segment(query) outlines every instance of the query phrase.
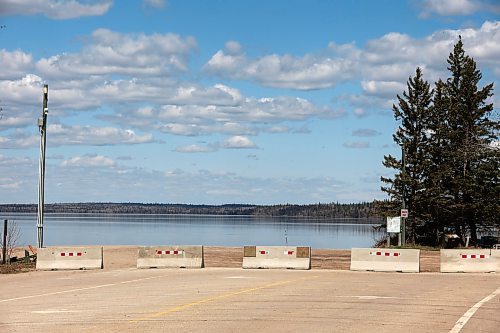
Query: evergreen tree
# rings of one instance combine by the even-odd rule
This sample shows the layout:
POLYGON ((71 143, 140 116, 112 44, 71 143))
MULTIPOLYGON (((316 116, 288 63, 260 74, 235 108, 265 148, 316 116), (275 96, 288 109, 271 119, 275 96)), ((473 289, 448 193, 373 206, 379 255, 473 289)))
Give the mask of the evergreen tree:
POLYGON ((407 85, 407 91, 403 92, 403 96, 397 95, 398 105, 393 105, 394 118, 401 123, 393 137, 395 143, 399 145, 404 156, 404 161, 390 155, 384 157, 383 166, 397 170, 394 178, 380 178, 387 185, 381 189, 390 195, 392 205, 388 206, 387 213, 397 214, 404 198, 407 207, 411 212, 411 217, 407 219, 407 230, 411 239, 415 241, 415 233, 417 224, 421 222, 426 210, 425 204, 424 185, 423 177, 425 168, 427 164, 425 160, 427 154, 425 150, 428 138, 426 126, 430 112, 432 93, 429 83, 424 81, 421 68, 417 68, 414 78, 409 78, 407 85))
POLYGON ((499 226, 500 176, 500 152, 498 147, 500 126, 498 119, 493 117, 493 104, 487 102, 493 94, 493 84, 488 84, 482 88, 478 88, 482 75, 473 58, 466 56, 461 37, 448 57, 448 69, 452 75, 445 82, 438 80, 435 85, 435 89, 431 91, 428 83, 423 80, 421 70, 417 68, 415 77, 409 79, 406 90, 401 98, 398 94, 398 106, 393 106, 394 117, 401 124, 393 137, 395 142, 404 150, 405 162, 390 155, 384 157, 383 165, 396 170, 394 178, 380 178, 387 185, 381 189, 388 194, 391 200, 378 205, 384 208, 386 214, 395 214, 401 205, 402 197, 406 200, 411 215, 409 233, 415 236, 417 226, 420 238, 437 245, 442 234, 452 230, 464 239, 466 234, 470 234, 473 243, 477 241, 478 227, 488 224, 499 226))
POLYGON ((427 124, 427 133, 428 137, 426 151, 426 167, 424 170, 424 180, 428 205, 426 215, 426 221, 423 232, 427 234, 431 240, 431 244, 438 244, 448 222, 452 220, 450 204, 451 195, 449 191, 452 178, 451 165, 446 161, 449 159, 450 151, 449 147, 450 141, 447 134, 449 124, 448 119, 449 115, 446 83, 440 79, 435 84, 433 102, 427 124))
POLYGON ((490 118, 494 105, 486 102, 493 94, 493 83, 488 84, 479 90, 478 86, 482 76, 472 57, 466 56, 461 37, 448 57, 448 69, 451 73, 451 77, 447 81, 446 87, 448 116, 448 130, 446 134, 448 142, 448 152, 445 163, 450 164, 449 188, 453 201, 452 208, 457 212, 455 230, 462 238, 467 230, 473 241, 477 241, 477 227, 489 214, 492 190, 497 192, 497 196, 493 200, 498 201, 498 154, 490 148, 493 140, 498 140, 499 123, 490 118))

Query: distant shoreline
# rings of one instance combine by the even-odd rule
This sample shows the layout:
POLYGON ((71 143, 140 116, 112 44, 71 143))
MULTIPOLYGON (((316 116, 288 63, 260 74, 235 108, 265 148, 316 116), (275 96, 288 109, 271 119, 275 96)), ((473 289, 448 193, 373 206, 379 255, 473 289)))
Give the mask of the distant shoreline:
MULTIPOLYGON (((253 205, 243 204, 209 205, 174 204, 140 203, 58 203, 45 205, 45 213, 68 213, 111 214, 154 214, 177 215, 247 216, 266 217, 324 218, 349 219, 376 219, 381 218, 376 215, 373 202, 362 202, 364 203, 346 204, 331 203, 327 204, 293 205, 289 204, 279 205, 253 205)), ((5 213, 37 213, 37 204, 0 204, 0 212, 5 213)))

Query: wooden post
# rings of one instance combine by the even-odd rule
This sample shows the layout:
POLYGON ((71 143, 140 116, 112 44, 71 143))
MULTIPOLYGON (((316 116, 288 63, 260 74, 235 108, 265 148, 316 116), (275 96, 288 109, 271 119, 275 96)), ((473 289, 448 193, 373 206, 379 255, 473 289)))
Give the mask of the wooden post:
POLYGON ((7 241, 7 238, 8 220, 4 220, 4 228, 3 241, 2 258, 2 264, 5 264, 6 262, 7 241))

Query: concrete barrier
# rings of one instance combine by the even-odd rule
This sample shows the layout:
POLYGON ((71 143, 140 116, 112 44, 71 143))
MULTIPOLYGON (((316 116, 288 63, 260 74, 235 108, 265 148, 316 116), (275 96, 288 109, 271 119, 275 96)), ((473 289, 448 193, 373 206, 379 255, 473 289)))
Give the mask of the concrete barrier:
POLYGON ((243 263, 242 267, 245 269, 274 268, 298 269, 307 270, 311 268, 311 247, 269 246, 244 246, 244 252, 243 263))
POLYGON ((351 251, 351 264, 350 269, 356 271, 370 271, 393 272, 419 272, 420 265, 420 250, 416 249, 391 249, 369 248, 353 248, 351 251))
POLYGON ((455 272, 463 272, 468 273, 479 272, 477 273, 486 272, 500 272, 500 250, 490 249, 440 249, 440 271, 444 273, 455 272))
POLYGON ((58 270, 101 269, 103 268, 103 247, 48 247, 46 248, 38 248, 37 251, 36 270, 58 270))
POLYGON ((138 251, 137 268, 204 268, 203 246, 188 246, 180 245, 178 246, 154 246, 140 247, 138 251))

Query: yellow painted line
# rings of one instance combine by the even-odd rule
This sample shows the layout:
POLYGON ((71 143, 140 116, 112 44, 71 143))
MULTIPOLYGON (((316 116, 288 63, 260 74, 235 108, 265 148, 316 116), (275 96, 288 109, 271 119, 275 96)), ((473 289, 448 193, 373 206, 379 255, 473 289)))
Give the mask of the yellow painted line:
POLYGON ((252 288, 245 289, 216 296, 206 298, 196 301, 171 308, 164 311, 158 312, 129 322, 136 323, 164 316, 172 313, 181 311, 198 305, 223 299, 239 295, 246 294, 256 291, 284 285, 303 280, 307 280, 317 278, 317 276, 310 277, 292 280, 286 280, 272 283, 252 288))

